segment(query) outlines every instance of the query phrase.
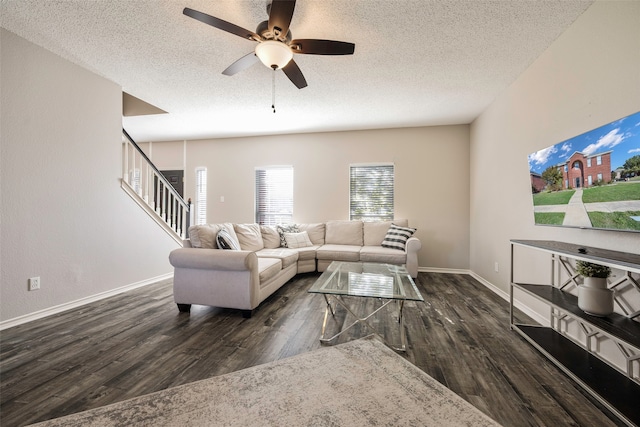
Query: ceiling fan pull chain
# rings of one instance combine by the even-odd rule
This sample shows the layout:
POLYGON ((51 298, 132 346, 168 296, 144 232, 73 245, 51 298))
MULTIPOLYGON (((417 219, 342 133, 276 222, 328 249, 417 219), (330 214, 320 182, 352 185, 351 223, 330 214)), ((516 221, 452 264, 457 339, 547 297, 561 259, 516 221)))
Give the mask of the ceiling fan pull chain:
POLYGON ((272 107, 274 115, 276 113, 275 104, 275 80, 276 68, 273 68, 272 79, 272 107))

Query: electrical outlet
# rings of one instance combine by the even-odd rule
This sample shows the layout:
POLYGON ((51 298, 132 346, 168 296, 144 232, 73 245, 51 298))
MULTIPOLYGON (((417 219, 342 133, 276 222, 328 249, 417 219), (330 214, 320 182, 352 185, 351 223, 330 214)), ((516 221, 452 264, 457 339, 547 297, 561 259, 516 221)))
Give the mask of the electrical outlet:
POLYGON ((29 291, 39 290, 40 288, 40 277, 33 277, 29 279, 29 291))
POLYGON ((496 273, 499 272, 499 266, 498 262, 495 262, 494 267, 494 269, 496 273))

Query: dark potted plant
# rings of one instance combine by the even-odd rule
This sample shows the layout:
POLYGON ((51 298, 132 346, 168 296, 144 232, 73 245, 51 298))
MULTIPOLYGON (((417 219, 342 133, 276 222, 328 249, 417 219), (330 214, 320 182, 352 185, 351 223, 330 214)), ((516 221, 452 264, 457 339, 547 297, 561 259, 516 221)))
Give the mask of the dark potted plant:
POLYGON ((585 313, 597 316, 607 316, 613 312, 614 291, 607 288, 607 278, 611 275, 611 271, 610 267, 585 261, 577 261, 576 266, 576 272, 584 278, 583 284, 578 287, 578 305, 585 313))

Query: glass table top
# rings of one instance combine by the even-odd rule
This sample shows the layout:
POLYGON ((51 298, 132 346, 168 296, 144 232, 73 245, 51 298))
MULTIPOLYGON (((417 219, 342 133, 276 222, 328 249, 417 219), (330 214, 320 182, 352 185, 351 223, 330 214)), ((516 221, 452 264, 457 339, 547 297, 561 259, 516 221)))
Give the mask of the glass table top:
POLYGON ((312 293, 329 294, 347 296, 356 296, 403 300, 424 301, 413 280, 404 266, 377 263, 355 262, 345 262, 333 261, 316 281, 308 292, 312 293))

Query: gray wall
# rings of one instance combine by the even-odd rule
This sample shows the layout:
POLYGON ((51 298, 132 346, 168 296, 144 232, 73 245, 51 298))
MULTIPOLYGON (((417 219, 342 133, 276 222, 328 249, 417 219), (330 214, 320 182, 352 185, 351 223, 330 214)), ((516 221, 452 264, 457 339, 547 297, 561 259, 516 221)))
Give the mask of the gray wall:
POLYGON ((120 187, 121 164, 121 87, 73 64, 2 29, 0 33, 1 53, 0 87, 1 117, 1 150, 0 259, 0 320, 4 321, 106 292, 170 273, 168 253, 178 245, 153 222, 146 215, 120 187), (29 292, 27 288, 28 277, 41 276, 41 290, 29 292))
MULTIPOLYGON (((435 269, 469 269, 469 125, 450 126, 303 134, 194 141, 187 141, 184 152, 186 157, 185 196, 194 198, 194 172, 197 167, 208 167, 208 222, 254 222, 254 169, 259 166, 290 165, 294 166, 294 222, 301 223, 321 222, 349 218, 349 165, 356 163, 395 163, 395 217, 408 219, 410 225, 418 229, 416 235, 425 243, 419 255, 419 267, 435 269)), ((159 142, 145 147, 157 165, 162 169, 179 162, 175 158, 183 146, 183 142, 159 142)))
MULTIPOLYGON (((152 146, 167 159, 166 169, 186 164, 186 197, 193 196, 194 167, 205 166, 209 169, 209 221, 253 222, 253 171, 256 166, 291 164, 295 167, 294 221, 309 222, 348 218, 348 167, 349 163, 388 162, 396 163, 396 217, 407 217, 424 243, 419 262, 422 268, 469 269, 504 293, 509 289, 509 238, 554 239, 639 253, 640 234, 534 227, 527 167, 527 154, 640 110, 640 31, 637 24, 640 13, 640 2, 596 2, 471 125, 194 141, 178 142, 176 148, 152 146)), ((166 255, 176 246, 119 188, 120 167, 121 88, 2 29, 1 70, 1 254, 0 321, 94 295, 171 272, 166 255), (27 293, 27 278, 41 275, 43 290, 27 293)), ((543 262, 534 257, 522 273, 547 278, 543 262)))
MULTIPOLYGON (((640 110, 640 2, 621 1, 595 3, 530 66, 471 126, 471 194, 470 269, 506 293, 509 285, 509 239, 547 239, 631 252, 640 254, 640 233, 587 230, 534 226, 527 158, 528 154, 578 135, 640 110), (499 262, 499 273, 494 272, 494 262, 499 262)), ((548 281, 548 265, 535 257, 524 265, 523 277, 548 281)))

